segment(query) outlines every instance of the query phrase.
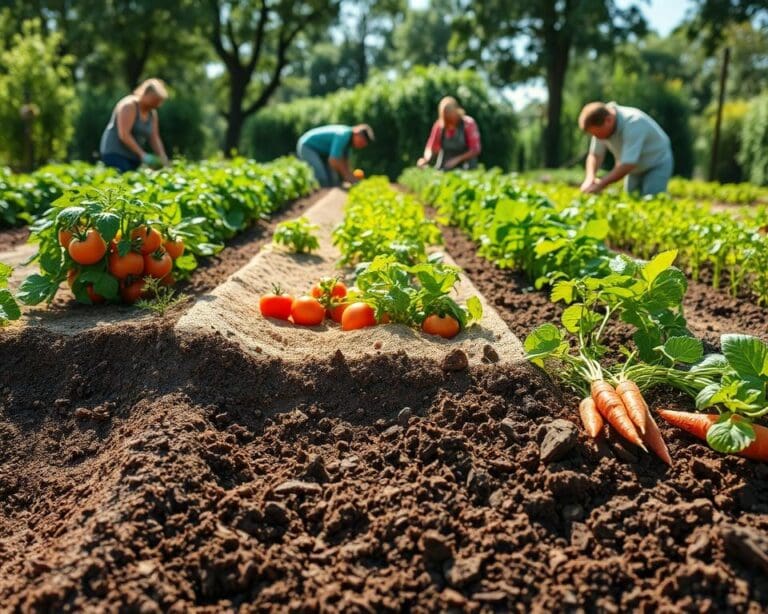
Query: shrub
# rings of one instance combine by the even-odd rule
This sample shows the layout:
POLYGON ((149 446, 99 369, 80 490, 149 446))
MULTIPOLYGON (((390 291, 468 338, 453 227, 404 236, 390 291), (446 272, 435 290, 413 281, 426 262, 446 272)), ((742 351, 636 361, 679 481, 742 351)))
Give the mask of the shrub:
POLYGON ((756 98, 750 103, 749 110, 743 124, 741 136, 742 146, 739 159, 744 167, 748 181, 760 185, 768 185, 768 93, 756 98))

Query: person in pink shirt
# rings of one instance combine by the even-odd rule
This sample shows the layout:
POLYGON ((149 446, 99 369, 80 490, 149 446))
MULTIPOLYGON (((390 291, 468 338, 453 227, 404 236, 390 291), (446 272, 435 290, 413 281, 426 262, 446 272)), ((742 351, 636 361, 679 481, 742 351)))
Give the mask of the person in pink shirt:
POLYGON ((434 161, 435 167, 441 170, 450 170, 456 168, 473 168, 477 166, 477 159, 481 151, 480 135, 477 124, 473 118, 467 115, 459 105, 455 98, 449 96, 441 99, 438 108, 438 118, 434 123, 424 151, 424 156, 417 161, 418 167, 425 167, 434 161))

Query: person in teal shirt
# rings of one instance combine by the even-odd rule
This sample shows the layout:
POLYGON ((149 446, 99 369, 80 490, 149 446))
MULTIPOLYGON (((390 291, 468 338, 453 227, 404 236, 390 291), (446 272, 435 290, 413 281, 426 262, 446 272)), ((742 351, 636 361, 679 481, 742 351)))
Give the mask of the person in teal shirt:
POLYGON ((348 160, 348 154, 350 147, 362 149, 375 139, 372 128, 367 124, 359 124, 352 127, 344 125, 326 125, 311 129, 300 137, 297 144, 297 156, 311 166, 317 179, 321 186, 326 187, 339 186, 342 179, 350 183, 355 183, 359 180, 353 176, 348 160))

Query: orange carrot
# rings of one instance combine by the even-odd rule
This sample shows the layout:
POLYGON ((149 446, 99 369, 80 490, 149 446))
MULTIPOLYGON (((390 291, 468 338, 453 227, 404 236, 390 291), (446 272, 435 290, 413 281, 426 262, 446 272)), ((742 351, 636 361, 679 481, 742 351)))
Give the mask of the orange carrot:
POLYGON ((604 422, 602 417, 596 408, 594 400, 590 397, 586 397, 580 402, 579 409, 581 420, 589 436, 593 438, 597 438, 603 428, 604 422))
POLYGON ((620 397, 611 384, 603 380, 596 380, 591 383, 591 394, 596 406, 597 410, 610 425, 614 427, 621 436, 631 442, 647 451, 634 426, 620 397))
POLYGON ((628 414, 634 424, 641 435, 645 434, 647 419, 649 412, 647 404, 635 381, 626 380, 621 382, 617 385, 616 390, 625 406, 628 414))
POLYGON ((651 450, 664 462, 668 465, 672 467, 672 460, 665 442, 664 441, 658 426, 650 412, 647 410, 646 423, 646 431, 643 436, 643 440, 647 447, 651 450))
MULTIPOLYGON (((705 441, 708 430, 720 417, 716 414, 700 414, 667 410, 659 410, 659 415, 668 422, 705 441)), ((755 460, 768 461, 768 428, 756 424, 752 424, 755 432, 756 438, 749 446, 736 454, 755 460)), ((734 419, 741 419, 736 415, 734 419)))

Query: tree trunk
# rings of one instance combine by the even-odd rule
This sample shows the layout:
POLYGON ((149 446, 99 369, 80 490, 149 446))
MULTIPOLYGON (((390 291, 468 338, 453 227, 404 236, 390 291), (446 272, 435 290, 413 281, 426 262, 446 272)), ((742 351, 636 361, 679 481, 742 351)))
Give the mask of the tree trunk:
POLYGON ((231 157, 239 151, 241 133, 245 118, 243 110, 243 103, 246 91, 247 83, 244 77, 237 73, 230 73, 230 82, 229 101, 227 117, 227 127, 225 135, 224 150, 225 156, 231 157))

